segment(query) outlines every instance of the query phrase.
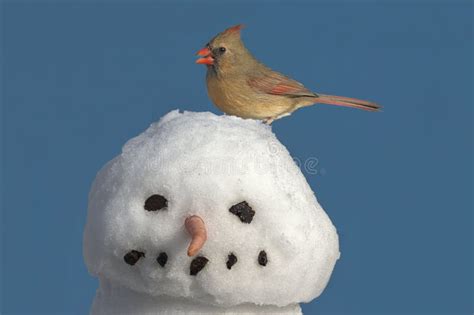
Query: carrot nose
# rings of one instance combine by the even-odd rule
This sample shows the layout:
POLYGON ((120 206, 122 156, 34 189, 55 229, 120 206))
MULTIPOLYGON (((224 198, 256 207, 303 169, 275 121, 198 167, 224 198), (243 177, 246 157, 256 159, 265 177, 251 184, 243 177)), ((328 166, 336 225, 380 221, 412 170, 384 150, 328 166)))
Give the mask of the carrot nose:
POLYGON ((188 247, 187 255, 191 257, 195 255, 201 250, 205 243, 207 239, 207 233, 205 225, 203 220, 197 215, 189 216, 185 221, 185 228, 191 236, 191 241, 188 247))

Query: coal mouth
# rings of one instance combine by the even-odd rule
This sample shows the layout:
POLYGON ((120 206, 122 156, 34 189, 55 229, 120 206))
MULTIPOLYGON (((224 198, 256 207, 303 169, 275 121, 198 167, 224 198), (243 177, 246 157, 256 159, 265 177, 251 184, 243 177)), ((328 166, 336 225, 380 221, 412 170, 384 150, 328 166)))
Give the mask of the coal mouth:
MULTIPOLYGON (((196 257, 190 262, 189 269, 189 273, 191 276, 195 276, 206 267, 210 260, 206 257, 201 255, 196 257)), ((131 250, 125 254, 123 258, 125 263, 131 266, 135 266, 138 261, 146 258, 145 253, 141 251, 137 250, 131 250)), ((158 254, 156 258, 157 264, 163 268, 167 265, 169 258, 167 253, 163 251, 158 254)), ((227 269, 231 270, 234 265, 238 262, 238 258, 234 252, 230 252, 227 256, 226 265, 227 269)), ((268 259, 267 254, 265 250, 261 250, 258 254, 256 261, 259 265, 263 267, 268 264, 268 259)))
POLYGON ((190 268, 190 274, 191 276, 195 276, 206 266, 209 261, 206 257, 202 256, 198 256, 191 261, 190 268))

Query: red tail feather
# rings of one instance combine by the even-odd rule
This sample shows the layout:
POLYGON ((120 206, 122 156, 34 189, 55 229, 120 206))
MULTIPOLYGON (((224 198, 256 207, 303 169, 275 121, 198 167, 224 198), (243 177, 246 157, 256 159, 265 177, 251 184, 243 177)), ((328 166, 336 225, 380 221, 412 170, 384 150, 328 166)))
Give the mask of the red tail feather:
POLYGON ((316 103, 331 104, 329 105, 343 106, 348 107, 357 108, 369 111, 379 111, 381 107, 375 103, 358 99, 338 96, 318 94, 318 98, 316 99, 316 103))

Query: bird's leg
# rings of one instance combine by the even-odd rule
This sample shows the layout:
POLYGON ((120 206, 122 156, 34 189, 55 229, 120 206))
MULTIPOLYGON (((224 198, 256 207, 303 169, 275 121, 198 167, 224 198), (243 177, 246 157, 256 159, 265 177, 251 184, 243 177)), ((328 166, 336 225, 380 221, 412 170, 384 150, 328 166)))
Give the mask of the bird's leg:
POLYGON ((269 117, 267 118, 262 120, 262 122, 268 125, 272 125, 270 124, 276 119, 273 117, 269 117))

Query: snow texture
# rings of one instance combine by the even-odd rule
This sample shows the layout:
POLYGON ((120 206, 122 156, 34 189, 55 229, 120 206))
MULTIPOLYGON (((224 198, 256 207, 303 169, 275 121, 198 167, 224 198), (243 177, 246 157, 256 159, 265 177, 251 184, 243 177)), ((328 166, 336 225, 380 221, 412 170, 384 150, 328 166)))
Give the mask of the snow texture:
POLYGON ((101 285, 96 298, 92 307, 91 314, 130 315, 200 315, 241 315, 245 314, 290 315, 301 315, 302 311, 298 304, 293 304, 283 307, 279 307, 271 305, 258 306, 254 304, 248 303, 227 307, 208 304, 199 301, 182 298, 175 298, 163 295, 157 296, 153 296, 137 292, 115 285, 110 284, 107 280, 102 279, 100 282, 101 285))
POLYGON ((186 301, 198 309, 205 304, 222 308, 243 307, 247 305, 288 306, 298 313, 297 303, 310 301, 320 295, 329 279, 339 254, 338 238, 335 228, 319 204, 301 172, 286 149, 276 138, 269 127, 257 121, 213 114, 172 111, 151 126, 143 133, 127 142, 121 154, 106 164, 98 174, 90 192, 88 215, 84 236, 84 255, 88 270, 102 281, 92 311, 120 307, 120 303, 110 302, 122 294, 131 296, 143 295, 143 299, 161 301, 165 304, 173 300, 186 301), (190 238, 183 226, 189 215, 198 215, 204 220, 209 238, 198 255, 209 260, 195 276, 190 274, 191 261, 196 257, 188 257, 186 253, 190 238), (229 255, 234 256, 229 270, 229 255))

